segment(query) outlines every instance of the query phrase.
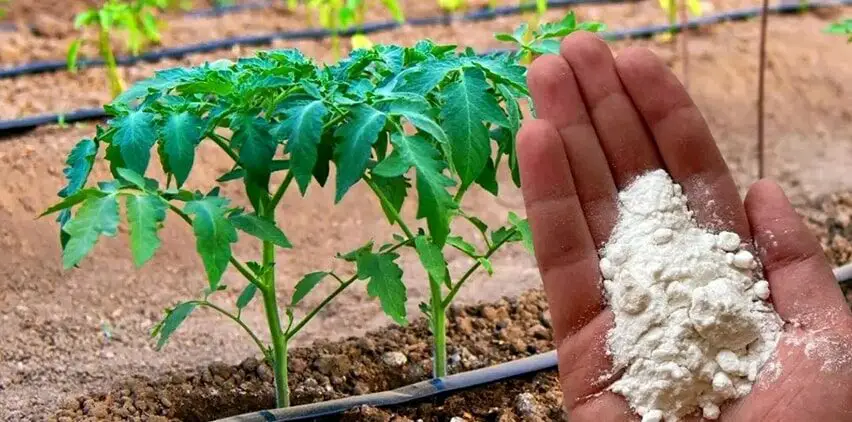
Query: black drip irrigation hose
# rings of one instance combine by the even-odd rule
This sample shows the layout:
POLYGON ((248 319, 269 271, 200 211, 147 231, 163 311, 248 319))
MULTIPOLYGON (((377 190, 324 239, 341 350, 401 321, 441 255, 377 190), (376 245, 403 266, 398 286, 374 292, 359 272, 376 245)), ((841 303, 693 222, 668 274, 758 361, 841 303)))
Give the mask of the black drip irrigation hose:
MULTIPOLYGON (((557 351, 551 351, 493 366, 412 384, 393 390, 279 409, 264 410, 221 419, 214 422, 288 422, 321 421, 361 406, 384 407, 391 407, 438 399, 453 393, 479 388, 498 382, 518 378, 529 377, 541 372, 557 369, 557 351)), ((852 263, 833 269, 834 275, 840 283, 852 281, 852 263)))
MULTIPOLYGON (((607 40, 615 40, 647 38, 663 33, 673 31, 681 31, 685 28, 695 28, 730 21, 743 20, 759 16, 761 11, 761 7, 753 7, 724 12, 706 16, 674 25, 654 25, 638 28, 631 28, 600 33, 601 37, 607 40)), ((71 123, 104 119, 108 115, 101 109, 90 109, 77 110, 63 114, 47 114, 17 119, 0 120, 0 142, 4 138, 46 125, 61 123, 71 123)), ((826 3, 816 3, 805 6, 797 5, 776 5, 769 8, 769 13, 782 14, 790 14, 818 8, 852 4, 852 0, 838 0, 838 2, 826 3)), ((236 45, 247 45, 240 42, 256 42, 260 38, 267 39, 272 36, 263 37, 243 37, 219 41, 226 42, 231 46, 236 45)), ((172 49, 172 51, 182 50, 184 55, 198 51, 189 51, 198 46, 189 46, 172 49)), ((510 49, 490 49, 481 54, 504 53, 514 51, 510 49)), ((208 46, 205 51, 213 51, 218 49, 218 44, 208 46)), ((386 25, 397 25, 393 22, 386 25)))
MULTIPOLYGON (((238 46, 253 46, 268 45, 277 40, 317 40, 331 37, 332 31, 318 28, 293 31, 287 31, 261 35, 235 37, 147 52, 134 56, 116 57, 117 65, 126 66, 142 62, 155 62, 165 59, 177 59, 189 55, 229 49, 238 46)), ((515 15, 534 9, 535 5, 526 4, 522 5, 486 9, 455 16, 449 14, 431 17, 411 19, 401 23, 393 20, 369 23, 339 31, 336 34, 345 37, 359 33, 368 34, 392 30, 406 25, 413 26, 422 26, 446 24, 456 21, 479 21, 493 19, 497 17, 515 15)), ((0 79, 67 70, 67 60, 37 61, 0 70, 0 79)), ((547 7, 556 9, 587 4, 618 4, 637 0, 550 0, 547 7)), ((78 61, 78 68, 101 67, 106 64, 103 59, 82 59, 78 61)))

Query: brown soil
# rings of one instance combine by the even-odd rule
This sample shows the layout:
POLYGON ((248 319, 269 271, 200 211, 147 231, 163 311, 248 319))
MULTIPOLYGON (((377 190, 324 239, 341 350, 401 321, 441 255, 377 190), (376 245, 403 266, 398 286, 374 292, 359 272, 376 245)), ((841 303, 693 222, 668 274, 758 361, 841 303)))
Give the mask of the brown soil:
MULTIPOLYGON (((182 224, 170 221, 163 233, 163 247, 149 265, 138 271, 131 265, 124 235, 101 241, 93 256, 74 271, 60 271, 56 225, 49 219, 35 220, 34 216, 53 201, 62 181, 62 159, 75 141, 94 132, 93 124, 44 128, 0 144, 0 282, 0 407, 3 420, 43 420, 69 398, 110 389, 144 373, 159 393, 169 381, 163 374, 209 365, 225 369, 256 353, 243 333, 211 312, 195 313, 161 352, 155 352, 147 334, 165 307, 198 294, 204 285, 203 272, 194 251, 194 239, 182 224)), ((852 166, 852 126, 844 86, 852 79, 851 52, 843 39, 820 33, 827 21, 814 15, 772 18, 767 127, 769 175, 778 179, 801 207, 807 206, 816 197, 852 188, 844 170, 852 166)), ((749 22, 717 26, 706 34, 691 36, 690 91, 706 116, 741 187, 752 182, 757 23, 749 22)), ((289 192, 280 213, 284 229, 297 248, 279 255, 281 296, 288 295, 300 274, 340 266, 332 257, 372 239, 383 243, 393 233, 367 191, 358 186, 339 206, 333 206, 333 189, 312 189, 306 199, 289 192)), ((0 102, 3 118, 24 113, 98 105, 102 100, 100 74, 90 69, 76 76, 60 73, 0 82, 0 92, 9 92, 0 102)), ((378 306, 357 287, 342 295, 297 339, 299 347, 317 339, 332 341, 388 325, 378 306)), ((459 298, 461 304, 515 296, 540 284, 534 261, 518 246, 495 258, 495 276, 475 276, 459 298)), ((192 406, 182 406, 177 394, 166 398, 171 407, 214 413, 204 403, 269 403, 269 397, 244 368, 241 376, 210 373, 208 385, 203 373, 177 385, 207 385, 189 392, 201 398, 192 406)), ((386 388, 416 379, 406 371, 375 370, 386 377, 348 376, 338 389, 320 396, 327 380, 318 376, 309 352, 297 351, 307 366, 293 377, 297 400, 311 400, 386 388)), ((518 19, 472 25, 432 28, 411 28, 375 36, 377 42, 409 42, 425 35, 443 42, 463 40, 478 49, 497 46, 490 33, 517 25, 518 19)), ((375 349, 356 349, 358 342, 313 344, 327 355, 352 348, 351 363, 362 353, 373 361, 387 350, 402 351, 421 366, 427 352, 421 324, 409 330, 385 329, 379 336, 399 335, 399 344, 376 341, 375 349)), ((492 224, 502 223, 508 211, 524 212, 519 191, 508 188, 497 202, 487 194, 472 192, 465 206, 492 224)), ((202 146, 190 188, 205 188, 230 166, 227 159, 208 145, 202 146)), ((403 258, 409 289, 409 315, 418 316, 417 304, 429 293, 415 258, 406 254, 403 258)), ((498 349, 468 350, 483 360, 497 361, 529 353, 499 354, 512 343, 483 330, 483 341, 505 341, 498 349)), ((221 54, 125 69, 132 80, 147 76, 158 67, 197 63, 221 54)), ((228 273, 226 282, 236 289, 218 294, 217 302, 231 305, 242 286, 237 276, 228 273)), ((616 50, 630 44, 650 45, 679 70, 670 48, 643 41, 616 43, 616 50)), ((257 303, 244 312, 246 322, 260 331, 265 320, 257 303)), ((123 408, 126 395, 143 397, 148 387, 114 392, 111 400, 123 408)), ((292 43, 314 56, 329 57, 324 43, 292 43)), ((245 260, 260 253, 255 244, 239 243, 234 254, 245 260)), ((328 283, 304 302, 303 313, 334 286, 328 283)), ((463 256, 450 256, 452 271, 461 271, 468 265, 463 256)), ((132 397, 128 413, 156 407, 151 399, 137 407, 132 397)), ((242 200, 239 186, 229 186, 224 193, 242 200)), ((822 211, 848 226, 848 218, 832 214, 839 206, 822 211)), ((93 395, 90 406, 116 408, 93 395)), ((524 327, 540 318, 535 316, 511 323, 524 327)), ((228 52, 229 58, 250 53, 247 49, 228 52)), ((411 218, 415 211, 409 202, 404 213, 411 218)), ((460 233, 471 234, 469 226, 459 225, 460 233)), ((64 404, 74 413, 73 399, 64 404)), ((95 177, 104 177, 105 169, 99 168, 95 177)))

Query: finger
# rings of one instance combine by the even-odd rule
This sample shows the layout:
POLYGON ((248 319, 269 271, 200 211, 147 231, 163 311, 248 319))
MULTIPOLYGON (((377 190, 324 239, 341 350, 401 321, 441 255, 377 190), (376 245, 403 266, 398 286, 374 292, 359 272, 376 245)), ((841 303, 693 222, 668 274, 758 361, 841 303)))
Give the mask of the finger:
POLYGON ((653 141, 647 132, 640 116, 626 92, 619 78, 611 50, 602 39, 588 32, 576 32, 565 38, 561 46, 561 54, 568 63, 573 71, 602 147, 608 159, 613 177, 618 187, 623 188, 636 177, 650 170, 661 168, 663 163, 659 156, 653 141))
POLYGON ((613 327, 614 321, 612 311, 604 310, 578 332, 564 340, 558 347, 558 362, 565 407, 570 410, 587 401, 589 397, 602 391, 621 375, 612 373, 612 361, 607 350, 606 339, 608 331, 613 327))
POLYGON ((731 174, 700 112, 674 74, 664 63, 649 50, 642 48, 630 48, 623 51, 616 60, 616 67, 622 82, 652 134, 667 169, 675 181, 681 184, 699 223, 703 226, 719 230, 734 230, 745 240, 750 240, 750 233, 742 202, 731 174))
POLYGON ((818 242, 808 230, 778 185, 768 180, 762 180, 753 185, 746 196, 745 205, 757 249, 770 289, 773 304, 781 317, 786 320, 795 320, 801 323, 818 325, 832 322, 847 320, 850 313, 842 294, 818 242))
POLYGON ((602 305, 597 253, 586 223, 572 179, 569 164, 560 138, 555 128, 545 120, 526 121, 518 136, 518 153, 523 195, 527 214, 533 234, 535 254, 550 307, 557 344, 567 335, 575 332, 600 312, 602 305))
POLYGON ((528 82, 538 117, 549 121, 558 131, 567 154, 577 194, 592 236, 597 246, 602 246, 608 238, 617 218, 617 191, 605 156, 579 91, 573 72, 567 62, 561 56, 553 55, 540 56, 531 66, 528 75, 528 82))
POLYGON ((630 409, 628 404, 624 398, 612 392, 606 391, 601 394, 590 399, 569 413, 569 418, 571 422, 621 422, 638 421, 641 419, 630 409))

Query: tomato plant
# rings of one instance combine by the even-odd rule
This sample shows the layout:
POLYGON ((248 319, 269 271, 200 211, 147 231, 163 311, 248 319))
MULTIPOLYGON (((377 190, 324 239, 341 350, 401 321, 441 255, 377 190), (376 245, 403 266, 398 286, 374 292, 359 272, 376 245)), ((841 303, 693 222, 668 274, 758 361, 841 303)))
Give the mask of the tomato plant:
MULTIPOLYGON (((658 0, 660 6, 666 16, 668 23, 672 28, 669 32, 665 33, 660 37, 662 41, 668 41, 672 39, 675 30, 674 27, 677 23, 678 7, 677 0, 658 0)), ((701 16, 703 13, 703 9, 699 0, 680 0, 683 2, 681 6, 685 7, 689 14, 696 16, 701 16)), ((686 20, 688 15, 685 11, 682 15, 683 24, 686 24, 686 20)))
POLYGON ((543 54, 559 54, 560 40, 570 33, 577 31, 599 32, 607 29, 603 23, 595 22, 578 22, 574 12, 570 10, 559 22, 542 24, 536 30, 525 23, 520 25, 513 33, 501 33, 495 34, 495 39, 513 44, 518 50, 519 59, 520 63, 531 63, 534 58, 543 54))
POLYGON ((828 33, 844 35, 848 37, 847 42, 852 43, 852 19, 847 18, 847 19, 833 23, 824 30, 828 33))
MULTIPOLYGON (((138 0, 131 2, 127 2, 120 0, 109 0, 100 8, 92 8, 77 15, 74 22, 75 28, 79 29, 89 26, 95 26, 98 32, 97 45, 99 53, 105 61, 108 81, 112 95, 116 96, 124 90, 124 82, 119 74, 111 38, 114 31, 123 31, 128 49, 135 55, 140 53, 143 46, 147 43, 160 43, 159 23, 156 13, 157 9, 168 7, 169 0, 138 0)), ((70 71, 76 71, 79 49, 85 40, 81 35, 70 44, 67 54, 67 66, 70 71)))
MULTIPOLYGON (((62 199, 41 215, 58 213, 64 269, 76 267, 92 250, 100 236, 115 237, 123 213, 129 226, 129 247, 136 267, 150 261, 161 245, 158 233, 170 214, 191 227, 208 282, 202 296, 171 306, 153 332, 159 349, 194 310, 207 307, 240 325, 274 369, 277 406, 289 406, 287 351, 291 340, 334 298, 355 283, 362 283, 388 316, 398 324, 408 324, 407 293, 399 251, 412 249, 428 276, 430 298, 420 305, 433 334, 434 377, 447 375, 446 311, 462 287, 479 268, 492 273, 491 257, 505 245, 517 241, 532 250, 529 223, 510 212, 505 225, 491 227, 463 206, 463 197, 473 186, 499 196, 498 169, 506 167, 516 187, 520 182, 515 144, 524 105, 528 103, 526 68, 518 64, 523 52, 482 55, 425 40, 409 48, 386 44, 357 50, 336 64, 319 66, 296 50, 267 51, 233 62, 224 60, 195 67, 162 70, 119 95, 105 110, 111 117, 106 127, 97 127, 95 137, 80 140, 66 159, 67 185, 58 194, 62 199), (293 248, 275 213, 292 184, 304 197, 312 185, 326 186, 334 164, 335 203, 340 202, 355 184, 363 184, 372 192, 389 223, 400 230, 389 239, 369 239, 360 247, 336 256, 351 267, 348 275, 324 268, 300 277, 282 308, 278 299, 276 250, 293 248), (247 200, 243 206, 221 195, 219 185, 205 191, 189 188, 198 144, 210 142, 230 157, 234 167, 217 179, 218 184, 242 183, 247 200), (266 316, 270 341, 265 343, 241 318, 241 312, 259 295, 266 316), (222 282, 226 270, 234 269, 247 281, 232 309, 211 299, 227 288, 222 282), (259 240, 262 252, 256 261, 242 261, 233 255, 232 246, 243 235, 259 240), (337 286, 318 305, 299 316, 297 306, 321 282, 337 286), (470 259, 470 267, 456 275, 448 269, 446 254, 456 249, 470 259), (90 184, 89 175, 101 151, 113 178, 90 184), (451 223, 458 218, 472 225, 481 240, 467 239, 452 232, 451 223), (157 155, 166 181, 147 177, 153 154, 157 155), (404 219, 402 209, 411 192, 416 192, 416 214, 404 219), (272 183, 275 173, 284 173, 281 183, 272 183)), ((543 28, 549 36, 566 35, 569 31, 543 28)))
POLYGON ((11 0, 0 0, 0 19, 2 19, 6 17, 7 12, 7 8, 11 0))
MULTIPOLYGON (((331 33, 331 44, 335 59, 341 56, 339 37, 340 31, 352 28, 357 28, 363 25, 366 9, 368 5, 367 0, 309 0, 308 5, 318 17, 320 25, 331 33)), ((397 22, 403 23, 405 19, 400 3, 396 0, 381 0, 381 4, 397 22)), ((352 49, 363 48, 371 48, 372 44, 364 34, 356 33, 352 38, 352 49)))

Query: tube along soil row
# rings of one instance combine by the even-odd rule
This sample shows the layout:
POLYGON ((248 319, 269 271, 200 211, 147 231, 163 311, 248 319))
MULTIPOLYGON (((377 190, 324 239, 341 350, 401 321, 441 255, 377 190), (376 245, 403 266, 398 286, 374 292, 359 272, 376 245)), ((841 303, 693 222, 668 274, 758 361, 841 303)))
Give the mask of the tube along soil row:
MULTIPOLYGON (((142 62, 156 62, 164 59, 181 58, 188 55, 229 49, 238 46, 255 46, 268 45, 277 40, 322 40, 333 35, 332 31, 318 28, 287 31, 261 35, 235 37, 150 51, 134 56, 116 57, 116 63, 120 66, 127 66, 142 62)), ((531 3, 518 6, 511 6, 492 9, 486 9, 457 16, 445 15, 409 19, 402 23, 392 20, 368 23, 336 32, 339 36, 348 37, 357 33, 368 34, 392 30, 405 26, 419 26, 448 25, 454 22, 472 22, 492 20, 498 17, 517 15, 535 8, 531 3)), ((63 71, 67 69, 67 60, 37 61, 0 70, 0 79, 10 78, 41 73, 63 71)), ((556 9, 587 4, 618 4, 632 2, 637 0, 550 0, 547 7, 556 9)), ((78 68, 101 67, 105 65, 104 59, 83 59, 78 61, 78 68)))
MULTIPOLYGON (((693 29, 729 21, 740 21, 759 16, 761 7, 753 7, 734 10, 692 19, 686 23, 653 25, 637 28, 631 28, 600 33, 603 38, 609 41, 649 38, 659 34, 672 31, 679 32, 686 28, 693 29)), ((102 108, 86 108, 64 113, 46 114, 6 120, 0 120, 0 142, 12 136, 43 126, 58 124, 69 124, 78 122, 102 120, 109 117, 102 108)), ((852 0, 839 0, 839 3, 824 3, 812 4, 806 7, 795 5, 778 5, 770 7, 770 13, 783 14, 794 14, 817 8, 852 4, 852 0)), ((228 48, 238 45, 265 45, 272 41, 271 37, 267 43, 249 44, 240 44, 235 41, 241 38, 233 38, 228 40, 223 40, 231 43, 228 48)), ((514 51, 510 49, 490 49, 482 54, 507 53, 514 51)), ((194 51, 190 53, 215 51, 216 47, 205 50, 194 51)), ((159 59, 171 58, 162 55, 159 59)))
MULTIPOLYGON (((517 378, 532 376, 540 372, 557 370, 557 352, 553 350, 547 352, 483 368, 455 374, 442 378, 428 380, 405 386, 392 390, 285 408, 264 410, 221 419, 215 422, 294 422, 323 420, 322 418, 341 414, 351 409, 366 405, 373 407, 393 407, 447 396, 452 394, 483 387, 490 384, 517 378)), ((852 283, 852 264, 847 264, 832 270, 839 283, 852 283)))

